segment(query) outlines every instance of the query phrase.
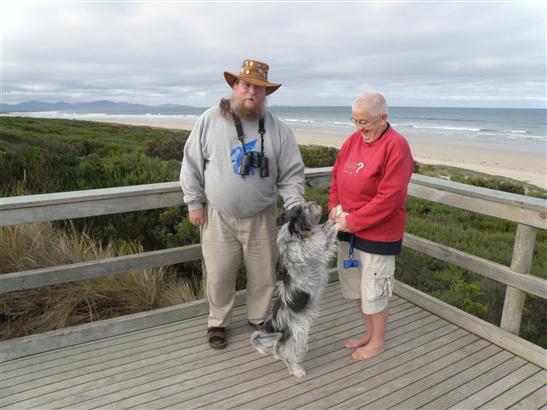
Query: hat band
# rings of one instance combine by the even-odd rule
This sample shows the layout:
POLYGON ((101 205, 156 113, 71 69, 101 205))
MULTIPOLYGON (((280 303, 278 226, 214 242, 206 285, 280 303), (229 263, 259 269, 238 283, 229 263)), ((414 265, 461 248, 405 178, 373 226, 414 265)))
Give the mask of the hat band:
POLYGON ((250 78, 258 80, 266 83, 268 82, 266 78, 263 76, 259 74, 253 72, 249 74, 243 73, 238 76, 241 78, 250 78))

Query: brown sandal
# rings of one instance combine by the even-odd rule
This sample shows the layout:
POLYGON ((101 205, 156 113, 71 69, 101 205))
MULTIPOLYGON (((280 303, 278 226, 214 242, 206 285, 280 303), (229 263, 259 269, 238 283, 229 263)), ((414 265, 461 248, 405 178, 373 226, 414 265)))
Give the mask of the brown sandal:
POLYGON ((249 321, 248 320, 248 324, 254 328, 255 330, 259 331, 264 329, 265 327, 265 322, 261 322, 257 324, 253 323, 249 321))
POLYGON ((224 327, 212 327, 207 329, 207 339, 210 347, 217 350, 225 348, 227 344, 226 339, 226 333, 224 327))

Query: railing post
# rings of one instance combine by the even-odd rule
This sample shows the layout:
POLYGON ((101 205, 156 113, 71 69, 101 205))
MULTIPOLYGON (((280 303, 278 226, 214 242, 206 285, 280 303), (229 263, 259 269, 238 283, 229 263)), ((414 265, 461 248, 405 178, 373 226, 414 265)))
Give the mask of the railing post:
MULTIPOLYGON (((530 270, 535 242, 536 234, 536 228, 521 224, 518 224, 515 239, 511 265, 512 270, 519 273, 528 274, 530 270)), ((502 315, 500 327, 514 334, 519 334, 523 309, 526 295, 523 291, 507 286, 502 315)))

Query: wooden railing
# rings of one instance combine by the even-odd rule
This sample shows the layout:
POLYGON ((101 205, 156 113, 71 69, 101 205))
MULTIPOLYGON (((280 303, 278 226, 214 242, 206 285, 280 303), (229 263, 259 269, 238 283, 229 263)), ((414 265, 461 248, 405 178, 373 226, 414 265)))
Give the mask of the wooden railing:
MULTIPOLYGON (((527 293, 547 299, 547 280, 529 275, 537 228, 546 229, 547 201, 539 199, 472 186, 414 174, 409 187, 408 195, 518 223, 511 266, 505 266, 411 234, 404 234, 404 246, 458 266, 507 285, 502 317, 500 328, 515 334, 519 332, 525 295, 527 293)), ((183 205, 181 188, 177 182, 50 194, 2 198, 0 202, 0 226, 79 218, 183 205)), ((72 281, 79 281, 105 275, 196 260, 201 258, 201 245, 187 246, 61 266, 37 269, 0 275, 0 293, 26 289, 72 281)), ((444 317, 450 317, 461 325, 466 324, 470 316, 462 311, 455 312, 446 305, 406 285, 398 283, 401 296, 443 315, 438 309, 445 310, 444 317)), ((306 182, 309 187, 316 186, 328 187, 331 179, 331 168, 306 169, 306 182)), ((534 357, 541 361, 545 351, 532 348, 534 357)), ((482 330, 483 324, 479 323, 473 331, 486 334, 492 330, 482 330)))

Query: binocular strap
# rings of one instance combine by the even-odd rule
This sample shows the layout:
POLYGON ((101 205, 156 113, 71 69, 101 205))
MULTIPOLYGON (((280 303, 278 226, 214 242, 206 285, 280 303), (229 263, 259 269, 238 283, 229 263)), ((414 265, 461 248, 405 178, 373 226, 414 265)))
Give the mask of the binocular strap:
MULTIPOLYGON (((244 154, 246 151, 244 143, 244 136, 241 121, 239 117, 234 114, 232 114, 234 122, 238 136, 238 140, 240 141, 242 145, 243 150, 244 154)), ((265 133, 264 120, 262 117, 259 121, 259 130, 258 130, 261 137, 261 154, 263 157, 264 153, 264 135, 265 133)))

